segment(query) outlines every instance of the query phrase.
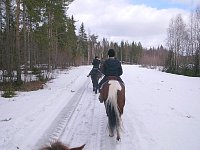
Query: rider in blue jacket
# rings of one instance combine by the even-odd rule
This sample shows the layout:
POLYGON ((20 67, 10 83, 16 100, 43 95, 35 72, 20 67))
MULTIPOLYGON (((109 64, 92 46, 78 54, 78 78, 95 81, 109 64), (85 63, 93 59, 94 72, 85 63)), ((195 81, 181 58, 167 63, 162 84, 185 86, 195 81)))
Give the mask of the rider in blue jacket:
POLYGON ((115 58, 115 53, 114 49, 109 49, 108 52, 108 57, 110 57, 106 60, 105 61, 102 66, 101 71, 104 75, 104 78, 100 81, 99 86, 100 90, 102 85, 102 84, 106 82, 108 80, 108 76, 114 76, 118 79, 117 80, 123 83, 122 79, 119 77, 123 74, 122 65, 121 67, 121 62, 115 58))

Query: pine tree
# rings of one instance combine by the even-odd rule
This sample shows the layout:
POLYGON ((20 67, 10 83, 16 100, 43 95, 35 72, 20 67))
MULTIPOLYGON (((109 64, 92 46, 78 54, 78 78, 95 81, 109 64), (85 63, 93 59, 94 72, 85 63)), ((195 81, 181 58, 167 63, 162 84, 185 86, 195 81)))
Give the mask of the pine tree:
POLYGON ((88 55, 88 48, 87 33, 86 35, 85 30, 84 23, 82 23, 79 30, 78 41, 78 52, 81 58, 81 60, 84 64, 86 62, 88 55))
POLYGON ((67 26, 67 46, 69 49, 72 56, 72 59, 71 57, 74 66, 75 64, 76 66, 76 58, 78 53, 77 52, 77 37, 75 32, 76 28, 74 24, 75 24, 75 22, 73 16, 72 17, 68 19, 67 26))

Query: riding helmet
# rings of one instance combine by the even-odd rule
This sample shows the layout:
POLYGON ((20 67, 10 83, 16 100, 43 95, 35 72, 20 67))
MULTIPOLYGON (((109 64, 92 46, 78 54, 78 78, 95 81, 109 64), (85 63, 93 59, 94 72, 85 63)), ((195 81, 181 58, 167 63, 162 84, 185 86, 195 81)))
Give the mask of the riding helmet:
POLYGON ((114 49, 109 49, 108 52, 108 56, 110 57, 114 57, 115 56, 115 52, 114 49))

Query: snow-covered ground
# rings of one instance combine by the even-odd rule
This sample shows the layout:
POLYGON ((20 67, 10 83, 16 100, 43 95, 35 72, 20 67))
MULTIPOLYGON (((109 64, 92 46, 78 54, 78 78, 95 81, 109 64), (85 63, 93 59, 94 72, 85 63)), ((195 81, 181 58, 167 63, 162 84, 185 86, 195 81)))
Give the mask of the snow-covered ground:
POLYGON ((86 143, 84 150, 200 150, 200 78, 182 76, 170 74, 149 69, 141 68, 139 66, 123 65, 124 74, 122 76, 126 86, 126 103, 123 116, 122 115, 123 125, 122 140, 116 143, 116 139, 108 136, 107 123, 107 117, 105 113, 104 105, 98 101, 98 94, 92 93, 92 84, 90 78, 85 77, 90 72, 91 66, 82 66, 58 72, 56 79, 52 80, 45 85, 44 89, 30 92, 19 92, 17 96, 9 99, 0 97, 0 150, 36 150, 50 141, 59 140, 71 147, 79 146, 86 143))

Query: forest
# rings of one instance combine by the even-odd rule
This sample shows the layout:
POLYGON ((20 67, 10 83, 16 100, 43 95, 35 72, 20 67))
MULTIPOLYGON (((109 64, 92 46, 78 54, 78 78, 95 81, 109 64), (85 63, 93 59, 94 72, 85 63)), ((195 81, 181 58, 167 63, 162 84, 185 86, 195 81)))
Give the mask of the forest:
POLYGON ((163 70, 170 73, 181 74, 191 76, 200 76, 200 6, 191 12, 190 22, 186 24, 181 15, 179 14, 172 19, 166 32, 167 36, 166 42, 166 46, 161 45, 155 48, 156 47, 147 48, 143 47, 141 42, 135 42, 129 43, 123 40, 119 43, 109 41, 105 38, 99 40, 98 35, 86 33, 84 24, 83 22, 78 30, 75 25, 77 19, 72 16, 68 16, 67 11, 73 1, 74 0, 0 0, 0 90, 10 94, 11 91, 18 89, 22 89, 23 85, 37 81, 41 81, 42 83, 51 78, 52 71, 56 69, 63 69, 72 66, 89 65, 94 57, 98 56, 102 59, 107 59, 107 50, 110 48, 114 48, 117 53, 117 57, 123 64, 136 64, 153 67, 162 66, 163 70), (31 77, 35 74, 35 78, 31 77))

